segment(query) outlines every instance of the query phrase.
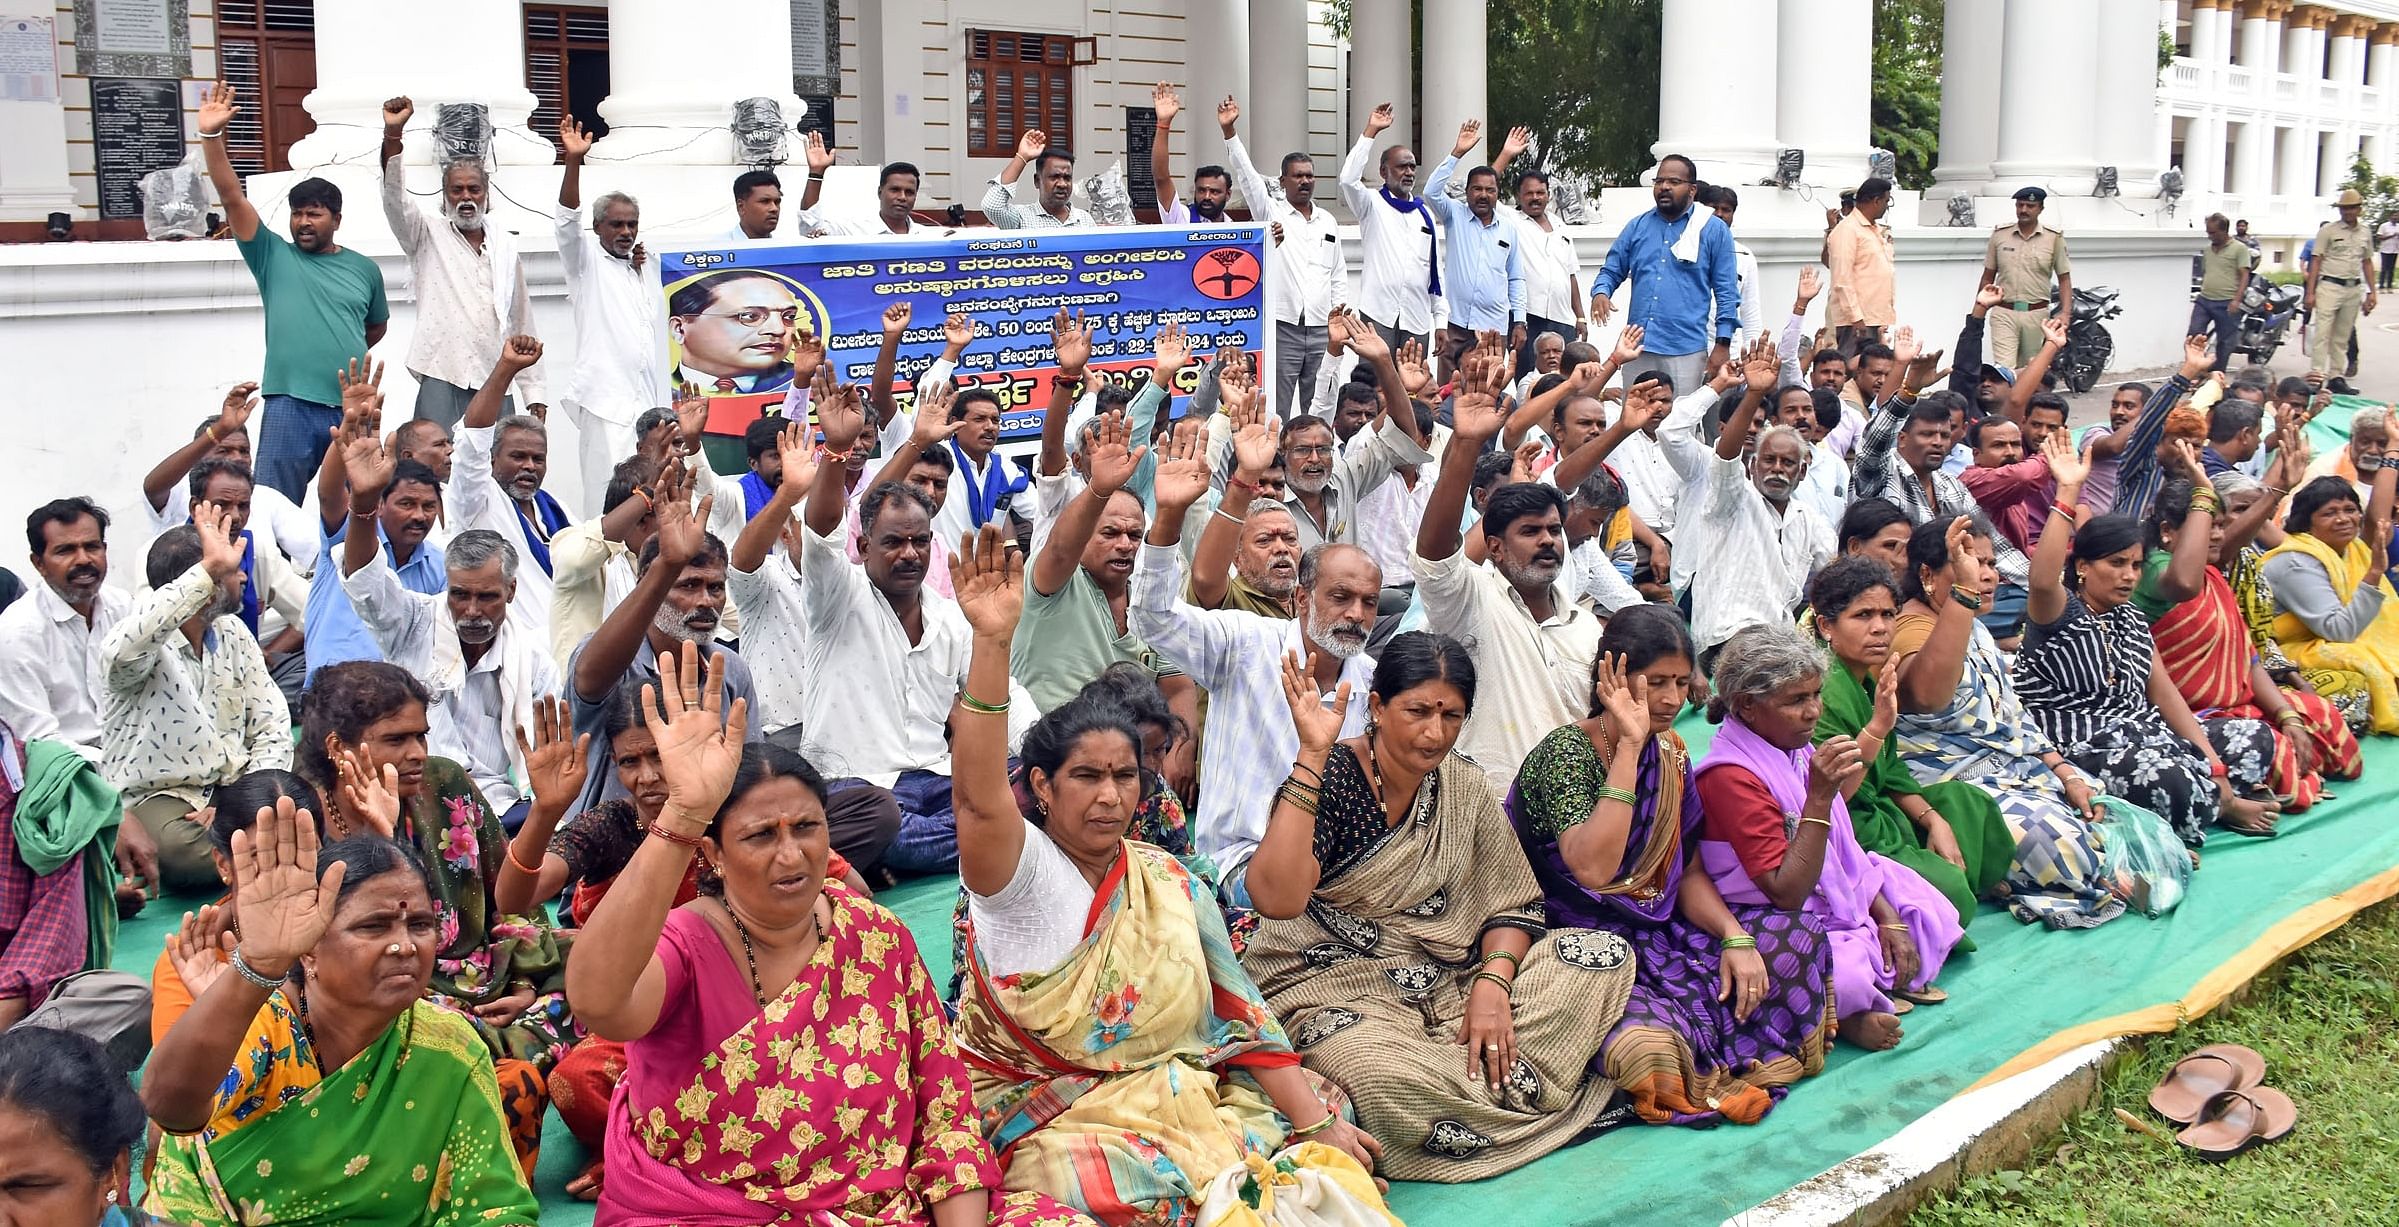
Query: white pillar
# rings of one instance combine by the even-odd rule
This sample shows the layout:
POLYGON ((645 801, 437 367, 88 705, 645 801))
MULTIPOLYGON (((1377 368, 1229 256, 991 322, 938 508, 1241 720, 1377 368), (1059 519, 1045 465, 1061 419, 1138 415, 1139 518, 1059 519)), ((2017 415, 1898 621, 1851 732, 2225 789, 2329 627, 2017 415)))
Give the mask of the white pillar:
POLYGON ((2275 9, 2264 0, 2244 0, 2240 11, 2238 64, 2260 75, 2260 88, 2270 95, 2270 86, 2264 84, 2264 77, 2278 71, 2277 58, 2281 23, 2267 16, 2275 9))
POLYGON ((2273 190, 2276 195, 2299 198, 2311 195, 2315 185, 2314 166, 2317 138, 2315 130, 2295 125, 2277 130, 2276 137, 2279 155, 2273 190))
MULTIPOLYGON (((1308 151, 1309 48, 1309 16, 1306 0, 1253 0, 1249 14, 1249 93, 1243 97, 1242 136, 1259 171, 1272 182, 1285 154, 1308 151)), ((1205 162, 1221 161, 1221 149, 1211 144, 1205 162)), ((1211 122, 1214 99, 1204 105, 1211 122)), ((1262 202, 1248 202, 1253 211, 1263 208, 1262 202)), ((1337 165, 1321 168, 1330 176, 1337 165)))
POLYGON ((2387 91, 2393 87, 2394 55, 2399 55, 2399 46, 2378 30, 2368 45, 2366 55, 2366 84, 2387 91))
POLYGON ((2329 80, 2346 87, 2362 84, 2364 72, 2364 45, 2361 27, 2345 17, 2333 27, 2329 41, 2329 80))
MULTIPOLYGON (((74 213, 76 209, 68 158, 67 130, 62 95, 43 101, 0 101, 0 222, 44 222, 53 211, 74 213)), ((0 19, 31 17, 71 22, 73 16, 58 9, 50 0, 0 0, 0 19)), ((257 99, 241 99, 245 108, 256 108, 257 99)), ((57 29, 53 25, 54 54, 57 29)))
MULTIPOLYGON (((1193 0, 1184 6, 1185 41, 1181 91, 1183 110, 1171 138, 1171 169, 1182 197, 1189 200, 1194 168, 1223 161, 1222 139, 1215 121, 1215 107, 1227 94, 1245 101, 1244 122, 1254 124, 1247 102, 1252 98, 1251 52, 1252 38, 1245 5, 1235 0, 1193 0)), ((1126 101, 1148 96, 1148 88, 1128 89, 1126 101)))
POLYGON ((2185 130, 2180 167, 2183 173, 2186 196, 2203 200, 2223 191, 2222 179, 2224 128, 2223 122, 2212 114, 2190 116, 2185 130))
POLYGON ((2027 185, 2043 186, 2053 193, 2072 196, 2088 195, 2094 180, 2096 133, 2093 122, 2094 82, 2098 75, 2097 11, 2085 0, 2006 0, 2001 62, 2003 78, 2000 100, 1999 152, 1991 168, 1995 188, 2005 194, 2027 185))
POLYGON ((1732 184, 1754 184, 1772 173, 1776 148, 1778 0, 1665 0, 1661 44, 1660 134, 1652 155, 1676 153, 1695 159, 1704 180, 1732 184))
POLYGON ((1852 188, 1866 177, 1871 138, 1872 5, 1869 0, 1779 0, 1776 126, 1778 144, 1806 151, 1803 183, 1830 188, 1852 188))
POLYGON ((2238 124, 2238 131, 2228 138, 2231 144, 2231 178, 2227 191, 2242 198, 2244 208, 2255 211, 2263 207, 2270 188, 2268 177, 2272 128, 2260 120, 2247 120, 2238 124))
MULTIPOLYGON (((2096 163, 2117 167, 2120 190, 2126 197, 2153 197, 2165 150, 2160 143, 2155 72, 2120 71, 2095 73, 2093 78, 2096 163)), ((2144 53, 2154 58, 2157 37, 2156 10, 2151 0, 2096 0, 2098 52, 2106 63, 2136 64, 2144 53)))
POLYGON ((1424 58, 1421 160, 1429 165, 1446 156, 1455 145, 1460 125, 1471 119, 1485 121, 1482 143, 1464 156, 1458 178, 1463 183, 1465 169, 1492 161, 1505 134, 1489 129, 1485 9, 1480 0, 1425 0, 1423 36, 1424 58))
POLYGON ((2209 65, 2223 63, 2227 51, 2218 21, 2220 0, 2193 0, 2189 41, 2189 56, 2196 64, 2209 65))
MULTIPOLYGON (((1353 0, 1351 29, 1349 130, 1344 139, 1344 152, 1364 130, 1368 117, 1377 105, 1390 103, 1394 111, 1394 123, 1381 139, 1380 144, 1415 144, 1411 49, 1412 7, 1408 0, 1353 0)), ((1371 164, 1368 173, 1371 178, 1376 172, 1371 164)))
POLYGON ((2350 163, 2354 157, 2357 145, 2356 134, 2351 131, 2333 131, 2324 133, 2319 139, 2319 155, 2314 193, 2319 196, 2334 195, 2348 175, 2350 163))
POLYGON ((1934 171, 1934 181, 1945 193, 1973 195, 1991 179, 1991 161, 1997 156, 2002 65, 2000 56, 1992 52, 2002 44, 2004 6, 1987 0, 1947 0, 1944 21, 1944 49, 1939 128, 1939 162, 1934 171))
MULTIPOLYGON (((599 106, 612 131, 595 146, 594 160, 639 158, 654 164, 729 166, 734 163, 734 143, 728 127, 736 100, 765 96, 779 103, 787 130, 803 117, 803 105, 792 91, 792 57, 789 0, 707 0, 679 3, 670 0, 610 0, 610 94, 599 106)), ((795 135, 789 154, 792 163, 802 163, 795 135)), ((1073 133, 1052 139, 1071 148, 1073 133)), ((796 185, 788 193, 796 204, 796 185)))
POLYGON ((315 7, 315 62, 317 86, 303 102, 318 126, 291 149, 290 161, 296 170, 343 161, 374 168, 382 137, 381 104, 391 96, 408 95, 416 107, 404 156, 411 165, 431 162, 431 131, 440 103, 486 104, 494 130, 494 169, 553 164, 555 147, 525 127, 535 100, 524 84, 523 24, 514 18, 496 21, 479 0, 416 0, 404 6, 369 0, 321 0, 315 7))
POLYGON ((2303 84, 2311 82, 2319 75, 2311 66, 2310 52, 2314 30, 2304 15, 2294 14, 2284 20, 2280 55, 2281 71, 2299 76, 2303 84))

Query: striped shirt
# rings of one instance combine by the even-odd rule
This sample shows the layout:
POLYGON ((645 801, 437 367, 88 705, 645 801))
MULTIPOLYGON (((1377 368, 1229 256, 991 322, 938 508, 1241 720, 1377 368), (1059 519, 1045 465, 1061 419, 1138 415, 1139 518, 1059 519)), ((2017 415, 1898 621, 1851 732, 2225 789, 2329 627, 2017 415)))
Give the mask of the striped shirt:
MULTIPOLYGON (((1967 515, 1986 520, 1990 519, 1958 476, 1939 470, 1930 475, 1934 495, 1928 500, 1923 482, 1903 464, 1894 463, 1896 440, 1916 399, 1895 394, 1878 406, 1861 435, 1852 458, 1851 499, 1882 498, 1903 509, 1913 523, 1922 524, 1937 516, 1967 515)), ((2022 587, 2028 586, 2029 558, 2003 534, 1993 535, 1994 563, 2002 582, 2022 587)))
POLYGON ((2019 697, 2041 731, 2061 749, 2083 746, 2107 725, 2156 719, 2156 710, 2145 693, 2156 651, 2147 620, 2131 601, 2102 614, 2092 611, 2078 595, 2070 595, 2065 612, 2053 623, 2030 622, 2012 675, 2019 697))

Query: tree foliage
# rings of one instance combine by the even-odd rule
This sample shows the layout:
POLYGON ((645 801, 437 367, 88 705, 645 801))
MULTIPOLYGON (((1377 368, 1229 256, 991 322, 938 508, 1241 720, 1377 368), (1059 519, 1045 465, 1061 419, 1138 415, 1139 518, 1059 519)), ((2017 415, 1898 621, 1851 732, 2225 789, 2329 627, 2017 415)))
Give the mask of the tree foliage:
POLYGON ((1871 114, 1871 145, 1892 151, 1896 159, 1898 187, 1920 190, 1929 186, 1938 154, 1944 7, 1942 0, 1875 0, 1873 27, 1871 114))
POLYGON ((2354 157, 2349 176, 2341 187, 2358 191, 2366 198, 2363 216, 2373 220, 2399 211, 2399 176, 2380 174, 2361 148, 2354 157))

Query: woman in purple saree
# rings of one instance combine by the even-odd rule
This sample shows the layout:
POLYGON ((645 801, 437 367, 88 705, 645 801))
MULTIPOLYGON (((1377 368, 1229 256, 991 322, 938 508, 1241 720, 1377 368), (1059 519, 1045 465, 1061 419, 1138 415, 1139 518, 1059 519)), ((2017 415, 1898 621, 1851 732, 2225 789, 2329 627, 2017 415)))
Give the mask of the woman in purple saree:
POLYGON ((1964 933, 1955 906, 1914 871, 1859 846, 1845 804, 1868 766, 1853 738, 1838 736, 1809 745, 1821 710, 1825 657, 1792 626, 1756 626, 1736 633, 1718 657, 1708 715, 1722 725, 1697 771, 1697 791, 1704 814, 1699 861, 1727 904, 1803 911, 1819 920, 1830 939, 1834 1006, 1842 1038, 1871 1050, 1890 1049, 1902 1038, 1898 1017, 1914 1004, 1946 1000, 1931 984, 1964 933))
POLYGON ((1821 920, 1806 912, 1726 903, 1698 862, 1701 808, 1689 774, 1690 755, 1671 726, 1690 694, 1696 652, 1681 618, 1666 605, 1636 605, 1611 618, 1602 641, 1593 716, 1555 731, 1526 757, 1506 806, 1542 889, 1550 926, 1604 930, 1623 936, 1636 951, 1636 977, 1627 1009, 1601 1049, 1601 1072, 1625 1089, 1637 1114, 1653 1124, 1757 1123, 1795 1080, 1819 1072, 1834 1029, 1828 1007, 1829 953, 1821 920))

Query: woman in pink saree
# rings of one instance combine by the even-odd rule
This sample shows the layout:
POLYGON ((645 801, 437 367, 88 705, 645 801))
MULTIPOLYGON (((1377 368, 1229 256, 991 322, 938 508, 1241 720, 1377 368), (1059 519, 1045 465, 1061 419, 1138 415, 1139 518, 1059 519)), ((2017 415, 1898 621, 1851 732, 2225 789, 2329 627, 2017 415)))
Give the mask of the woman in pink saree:
POLYGON ((830 850, 820 775, 790 750, 743 742, 745 703, 720 718, 722 670, 709 669, 703 696, 695 647, 686 644, 681 661, 661 660, 660 700, 645 686, 643 712, 656 741, 669 796, 641 846, 592 916, 569 972, 569 992, 596 1034, 626 1043, 627 1068, 610 1107, 598 1225, 671 1221, 718 1227, 776 1222, 828 1227, 1088 1227, 1088 1220, 1037 1195, 999 1193, 999 1168, 977 1125, 968 1078, 911 935, 886 911, 825 877, 830 850), (695 854, 722 876, 721 892, 670 906, 695 854))

